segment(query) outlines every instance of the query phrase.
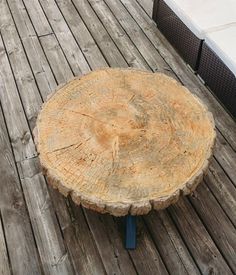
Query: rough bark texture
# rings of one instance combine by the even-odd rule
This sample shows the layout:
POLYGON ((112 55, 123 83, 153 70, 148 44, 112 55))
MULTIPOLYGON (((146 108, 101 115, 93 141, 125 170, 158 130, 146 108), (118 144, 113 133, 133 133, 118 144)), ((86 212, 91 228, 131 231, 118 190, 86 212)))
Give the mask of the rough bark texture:
POLYGON ((171 78, 163 74, 127 69, 111 69, 107 68, 90 73, 80 78, 76 78, 58 89, 48 100, 44 105, 37 121, 37 128, 35 132, 41 164, 49 182, 62 193, 66 196, 70 194, 73 200, 77 203, 99 212, 120 216, 128 214, 137 215, 146 214, 152 209, 162 209, 177 201, 181 194, 187 195, 196 188, 208 166, 215 140, 214 122, 211 114, 198 98, 192 94, 184 87, 171 78))

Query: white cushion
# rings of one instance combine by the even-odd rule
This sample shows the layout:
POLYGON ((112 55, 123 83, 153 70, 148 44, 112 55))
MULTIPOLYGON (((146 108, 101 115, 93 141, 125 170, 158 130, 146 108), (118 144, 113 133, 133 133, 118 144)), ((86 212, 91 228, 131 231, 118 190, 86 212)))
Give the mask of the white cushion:
POLYGON ((172 9, 188 28, 199 38, 204 39, 207 32, 216 30, 220 29, 229 24, 236 23, 236 0, 164 0, 168 6, 172 9))
POLYGON ((208 46, 220 57, 225 64, 234 74, 236 77, 236 23, 235 25, 218 31, 213 32, 209 32, 206 36, 205 41, 208 46))

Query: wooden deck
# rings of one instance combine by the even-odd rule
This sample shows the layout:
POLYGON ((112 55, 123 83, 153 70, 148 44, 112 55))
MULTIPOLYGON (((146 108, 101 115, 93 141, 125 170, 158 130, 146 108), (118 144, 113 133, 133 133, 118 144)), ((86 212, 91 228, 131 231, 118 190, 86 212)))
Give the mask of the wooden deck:
POLYGON ((41 274, 162 274, 236 274, 236 124, 208 90, 188 68, 159 32, 150 17, 152 0, 0 0, 0 7, 0 154, 0 174, 1 178, 0 207, 0 274, 20 274, 24 275, 41 274), (74 205, 49 187, 41 173, 32 134, 38 112, 42 103, 58 84, 66 82, 75 75, 80 75, 92 70, 105 66, 121 67, 129 66, 164 72, 176 78, 206 103, 214 115, 217 128, 217 141, 215 153, 208 173, 205 177, 204 181, 193 195, 182 199, 176 204, 164 211, 154 212, 138 219, 138 248, 133 251, 125 251, 122 241, 122 220, 106 215, 100 215, 74 205))

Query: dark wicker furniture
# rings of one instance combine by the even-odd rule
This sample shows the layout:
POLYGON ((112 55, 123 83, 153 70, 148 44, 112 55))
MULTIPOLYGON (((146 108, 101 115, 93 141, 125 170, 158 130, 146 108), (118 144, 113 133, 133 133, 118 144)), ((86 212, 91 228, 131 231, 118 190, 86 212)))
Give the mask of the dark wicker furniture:
POLYGON ((205 42, 203 44, 200 61, 198 71, 198 73, 205 83, 213 92, 231 113, 236 118, 236 77, 231 71, 223 62, 205 42))
POLYGON ((193 70, 197 70, 198 65, 199 61, 199 57, 201 50, 202 40, 195 36, 191 31, 180 19, 168 5, 162 0, 154 0, 153 13, 153 18, 161 32, 162 32, 169 41, 176 49, 186 62, 191 66, 193 70))

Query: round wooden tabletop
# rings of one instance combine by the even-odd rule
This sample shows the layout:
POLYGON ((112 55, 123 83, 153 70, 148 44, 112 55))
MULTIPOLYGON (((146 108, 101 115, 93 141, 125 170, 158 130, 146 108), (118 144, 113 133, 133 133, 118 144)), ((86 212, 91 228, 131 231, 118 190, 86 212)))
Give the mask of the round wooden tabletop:
POLYGON ((77 203, 100 212, 120 216, 128 214, 139 215, 148 213, 152 208, 161 209, 177 201, 181 194, 189 194, 202 179, 202 175, 207 169, 215 139, 215 131, 213 118, 201 101, 173 79, 163 74, 146 72, 130 69, 102 69, 88 74, 80 78, 76 78, 58 89, 44 105, 37 121, 36 140, 41 164, 49 182, 62 193, 66 195, 70 194, 73 200, 77 203))

